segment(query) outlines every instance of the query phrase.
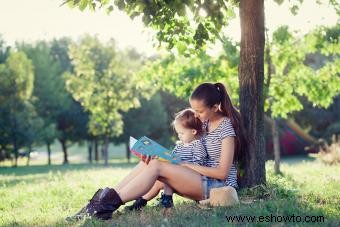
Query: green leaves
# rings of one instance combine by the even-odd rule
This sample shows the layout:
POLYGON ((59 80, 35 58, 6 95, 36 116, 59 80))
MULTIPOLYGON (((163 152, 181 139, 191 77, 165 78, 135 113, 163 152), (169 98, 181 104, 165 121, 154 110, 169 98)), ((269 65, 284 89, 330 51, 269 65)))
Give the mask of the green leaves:
POLYGON ((209 39, 209 35, 207 30, 203 25, 202 23, 199 23, 196 30, 194 37, 193 37, 196 42, 196 45, 200 47, 201 46, 205 43, 206 42, 204 41, 209 39))
POLYGON ((287 27, 281 27, 273 34, 273 41, 270 45, 271 49, 272 73, 271 83, 269 89, 269 95, 264 108, 271 113, 273 117, 280 117, 287 118, 288 114, 292 112, 301 110, 302 108, 299 97, 304 96, 314 105, 326 108, 333 102, 333 98, 340 94, 340 76, 339 78, 340 63, 338 59, 339 51, 336 47, 339 39, 335 38, 328 39, 326 35, 334 37, 336 28, 318 28, 301 38, 298 38, 289 32, 287 27), (328 29, 332 31, 327 33, 328 29))
POLYGON ((0 136, 1 134, 0 143, 1 149, 10 149, 14 154, 16 158, 18 155, 18 150, 24 146, 32 146, 34 141, 39 141, 39 130, 41 130, 43 123, 42 119, 37 114, 35 108, 32 104, 33 103, 32 96, 34 78, 33 67, 31 60, 29 60, 26 54, 20 51, 10 52, 7 58, 3 64, 0 64, 0 136))
POLYGON ((160 45, 165 44, 168 49, 177 48, 178 51, 187 55, 194 53, 196 49, 204 48, 206 42, 214 41, 223 27, 227 24, 228 20, 235 17, 234 9, 238 6, 238 1, 227 1, 222 0, 210 1, 195 1, 191 0, 183 1, 176 0, 172 1, 163 0, 159 1, 113 0, 69 0, 69 6, 77 6, 81 11, 88 7, 94 9, 103 7, 108 12, 112 12, 114 8, 124 11, 132 18, 142 15, 142 20, 144 24, 158 31, 156 38, 159 40, 160 45), (207 12, 205 16, 200 15, 199 10, 207 12), (188 47, 185 50, 184 45, 188 47))
POLYGON ((132 51, 120 52, 116 50, 114 41, 106 44, 102 43, 95 37, 86 36, 81 40, 79 44, 73 44, 70 48, 70 53, 74 68, 74 73, 64 73, 67 88, 72 94, 75 99, 80 102, 85 109, 90 112, 89 130, 95 135, 101 135, 116 136, 121 134, 123 129, 123 125, 121 113, 127 111, 131 108, 139 106, 138 98, 143 91, 143 85, 138 85, 139 81, 134 72, 140 67, 139 57, 132 51), (136 88, 139 86, 142 88, 140 92, 136 88))
MULTIPOLYGON (((200 53, 199 55, 192 55, 187 57, 170 55, 160 60, 146 64, 139 73, 139 75, 144 81, 148 81, 153 84, 158 88, 165 90, 173 94, 186 100, 188 99, 193 89, 200 83, 208 81, 220 81, 227 85, 228 89, 235 104, 239 103, 238 102, 238 65, 235 61, 238 57, 238 52, 235 46, 233 51, 228 52, 228 54, 220 56, 219 58, 213 58, 204 53, 200 53)), ((226 46, 232 50, 230 46, 234 45, 227 40, 225 40, 226 46)))
POLYGON ((32 63, 23 52, 11 52, 6 60, 5 64, 0 64, 0 85, 1 87, 0 92, 4 91, 5 93, 3 97, 0 96, 0 100, 4 100, 9 97, 15 97, 21 100, 27 100, 31 97, 33 89, 33 83, 34 79, 33 68, 32 63))

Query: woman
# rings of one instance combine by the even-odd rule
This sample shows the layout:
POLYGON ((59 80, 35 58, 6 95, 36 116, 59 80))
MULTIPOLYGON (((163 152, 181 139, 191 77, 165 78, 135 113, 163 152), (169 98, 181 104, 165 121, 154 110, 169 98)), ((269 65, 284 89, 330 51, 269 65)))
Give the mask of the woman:
POLYGON ((236 159, 241 156, 244 149, 245 141, 241 128, 240 115, 238 111, 234 108, 223 84, 219 83, 203 83, 195 89, 190 98, 190 104, 196 115, 201 121, 205 123, 206 134, 204 140, 205 147, 209 157, 206 166, 202 166, 190 164, 175 165, 153 159, 146 157, 117 185, 113 188, 106 188, 102 190, 98 190, 90 201, 75 217, 80 217, 86 214, 101 219, 108 219, 112 217, 112 213, 126 202, 136 199, 142 196, 150 190, 156 181, 160 181, 170 186, 179 195, 195 200, 208 199, 210 188, 221 187, 228 185, 237 188, 237 182, 236 159))

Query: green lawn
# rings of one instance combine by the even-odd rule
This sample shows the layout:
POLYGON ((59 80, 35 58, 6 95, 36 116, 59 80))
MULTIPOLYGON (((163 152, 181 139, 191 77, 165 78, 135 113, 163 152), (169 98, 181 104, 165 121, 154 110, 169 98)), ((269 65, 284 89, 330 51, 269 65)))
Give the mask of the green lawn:
MULTIPOLYGON (((226 216, 239 215, 271 216, 324 216, 324 222, 312 223, 301 222, 297 223, 290 222, 285 225, 308 226, 314 224, 318 226, 340 226, 340 220, 340 166, 326 166, 316 161, 303 161, 293 161, 287 160, 282 166, 283 176, 274 176, 271 170, 273 166, 273 162, 267 162, 267 185, 240 192, 241 204, 231 208, 217 208, 201 209, 191 201, 175 197, 175 207, 170 214, 163 215, 161 211, 151 205, 141 212, 124 213, 123 209, 113 215, 113 220, 102 222, 90 219, 72 223, 64 222, 65 217, 75 212, 86 203, 98 187, 112 186, 130 170, 133 164, 124 164, 117 161, 106 168, 101 165, 77 164, 65 165, 20 167, 16 168, 0 167, 0 226, 75 226, 82 225, 117 226, 138 225, 161 226, 223 226, 237 222, 228 222, 226 216)), ((258 222, 253 224, 266 226, 274 223, 258 222)), ((251 222, 238 222, 242 224, 252 224, 251 222)))

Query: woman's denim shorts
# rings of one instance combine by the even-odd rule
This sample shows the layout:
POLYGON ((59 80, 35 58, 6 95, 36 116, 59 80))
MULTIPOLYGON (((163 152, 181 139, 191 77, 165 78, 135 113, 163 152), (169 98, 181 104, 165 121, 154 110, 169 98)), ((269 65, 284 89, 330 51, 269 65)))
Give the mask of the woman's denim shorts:
POLYGON ((225 182, 224 180, 214 179, 216 178, 211 178, 206 176, 202 176, 203 195, 203 199, 208 199, 210 194, 210 190, 213 188, 225 187, 225 182))

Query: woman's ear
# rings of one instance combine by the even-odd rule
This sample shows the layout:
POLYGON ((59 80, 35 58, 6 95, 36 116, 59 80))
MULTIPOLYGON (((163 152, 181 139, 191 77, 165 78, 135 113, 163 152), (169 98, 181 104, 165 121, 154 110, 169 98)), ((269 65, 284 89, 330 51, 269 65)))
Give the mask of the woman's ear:
POLYGON ((193 135, 197 135, 197 130, 193 129, 192 128, 192 133, 193 135))

